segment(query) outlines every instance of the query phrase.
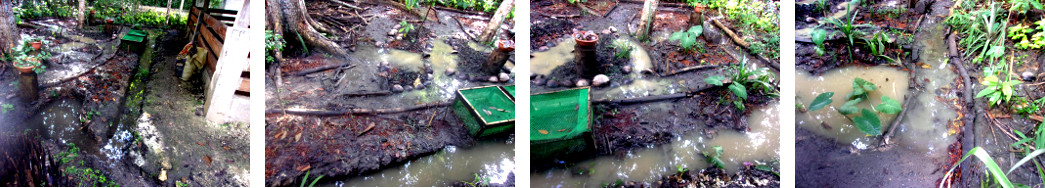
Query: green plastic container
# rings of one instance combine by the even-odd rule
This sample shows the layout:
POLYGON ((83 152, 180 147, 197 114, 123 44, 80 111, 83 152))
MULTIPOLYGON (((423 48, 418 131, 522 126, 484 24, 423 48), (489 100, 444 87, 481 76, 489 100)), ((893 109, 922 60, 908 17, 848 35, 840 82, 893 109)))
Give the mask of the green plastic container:
POLYGON ((470 134, 476 137, 483 137, 503 133, 514 130, 515 117, 514 110, 514 100, 498 86, 485 86, 480 87, 457 90, 455 101, 452 106, 455 113, 462 119, 470 134))
POLYGON ((147 32, 132 29, 125 35, 121 39, 120 48, 139 53, 143 52, 145 48, 145 44, 147 35, 147 32))
POLYGON ((593 146, 591 140, 586 135, 590 135, 592 117, 589 87, 578 88, 532 95, 530 108, 531 124, 530 132, 531 156, 538 159, 553 156, 570 154, 574 152, 586 150, 593 146))
POLYGON ((515 98, 515 85, 509 85, 507 86, 502 86, 501 88, 507 93, 508 93, 510 98, 514 100, 515 98))

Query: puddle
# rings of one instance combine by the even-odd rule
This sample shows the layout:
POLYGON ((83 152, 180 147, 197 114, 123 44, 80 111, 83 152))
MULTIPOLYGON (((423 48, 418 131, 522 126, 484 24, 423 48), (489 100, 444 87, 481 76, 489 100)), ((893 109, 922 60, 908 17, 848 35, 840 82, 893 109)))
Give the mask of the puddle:
POLYGON ((573 40, 562 40, 562 42, 546 51, 540 52, 531 52, 530 69, 533 74, 548 75, 556 68, 568 62, 573 61, 574 57, 573 51, 575 43, 573 40))
POLYGON ((365 176, 353 177, 343 181, 334 181, 320 186, 339 186, 366 187, 389 186, 411 187, 426 186, 452 186, 453 183, 463 181, 473 181, 476 174, 489 179, 492 184, 501 184, 507 182, 510 174, 515 169, 514 152, 514 144, 500 139, 500 141, 482 141, 470 148, 462 148, 450 146, 435 154, 423 157, 392 168, 388 168, 365 176))
MULTIPOLYGON (((907 93, 909 76, 906 72, 890 67, 878 66, 869 68, 861 67, 850 67, 835 69, 827 72, 820 76, 812 76, 803 71, 797 71, 796 76, 796 83, 803 83, 796 85, 797 99, 806 106, 818 95, 825 92, 834 92, 831 105, 820 110, 796 114, 796 120, 798 125, 817 134, 833 138, 838 142, 851 144, 856 147, 862 149, 874 144, 872 138, 857 129, 849 119, 835 110, 840 107, 847 101, 846 97, 852 92, 852 79, 861 78, 875 84, 879 88, 870 94, 868 102, 861 102, 857 107, 870 109, 875 105, 880 104, 883 95, 903 103, 903 96, 907 93), (825 129, 821 122, 826 123, 831 129, 825 129)), ((895 119, 895 115, 879 114, 883 125, 887 125, 895 119)))
POLYGON ((531 186, 536 187, 595 187, 621 180, 626 181, 653 182, 659 181, 662 176, 673 174, 677 172, 677 165, 694 170, 704 169, 710 165, 703 156, 701 152, 709 150, 714 146, 722 146, 724 151, 721 159, 725 162, 726 171, 733 174, 745 163, 756 164, 778 159, 779 153, 779 114, 778 104, 771 104, 763 108, 754 110, 747 120, 750 124, 750 132, 741 132, 725 129, 720 129, 718 135, 713 138, 707 138, 697 131, 685 136, 676 138, 669 144, 660 145, 647 148, 632 150, 620 157, 612 156, 602 156, 577 162, 568 169, 556 168, 532 174, 531 186))
POLYGON ((671 94, 681 92, 687 89, 684 85, 676 83, 673 79, 659 79, 655 80, 651 79, 636 79, 632 83, 618 87, 606 89, 592 90, 593 98, 598 99, 612 99, 631 98, 649 96, 671 94))
POLYGON ((59 143, 67 145, 73 143, 83 148, 95 148, 93 138, 83 128, 83 123, 80 118, 81 114, 80 110, 82 107, 82 101, 71 99, 67 99, 63 98, 44 107, 41 113, 28 120, 29 128, 36 129, 41 129, 46 131, 46 137, 59 143))

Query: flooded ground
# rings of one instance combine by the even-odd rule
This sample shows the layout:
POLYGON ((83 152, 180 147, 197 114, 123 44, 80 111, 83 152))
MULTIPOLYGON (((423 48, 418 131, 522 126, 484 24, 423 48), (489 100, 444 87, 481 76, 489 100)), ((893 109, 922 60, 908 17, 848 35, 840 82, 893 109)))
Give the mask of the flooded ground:
POLYGON ((409 161, 399 166, 388 168, 372 173, 343 180, 337 180, 321 186, 357 187, 395 186, 406 187, 441 186, 452 186, 459 185, 463 182, 474 182, 476 177, 488 178, 485 183, 496 185, 504 185, 514 177, 513 171, 516 167, 514 157, 515 153, 513 143, 499 139, 493 140, 481 141, 474 146, 466 147, 449 146, 433 154, 409 161))
MULTIPOLYGON (((859 78, 869 81, 879 87, 876 92, 872 92, 868 97, 869 102, 857 104, 858 108, 866 108, 870 109, 874 106, 881 103, 881 96, 885 96, 903 103, 904 96, 908 91, 908 81, 910 77, 908 73, 893 67, 881 66, 874 67, 851 67, 835 69, 820 76, 812 76, 804 72, 796 72, 796 83, 804 83, 796 85, 797 97, 803 104, 807 104, 818 95, 827 92, 834 92, 831 105, 823 109, 806 113, 796 113, 796 123, 802 128, 816 133, 820 135, 833 138, 843 144, 848 144, 859 149, 866 149, 870 146, 877 144, 877 140, 858 130, 849 118, 835 111, 842 106, 847 99, 848 94, 853 91, 852 80, 859 78)), ((881 115, 881 122, 892 122, 896 115, 881 115)))
POLYGON ((710 167, 702 153, 708 151, 714 146, 722 146, 724 152, 721 157, 728 173, 736 173, 741 166, 748 165, 767 164, 777 159, 779 155, 779 110, 777 104, 770 104, 763 108, 753 110, 751 115, 745 120, 750 124, 751 131, 742 132, 731 130, 720 130, 716 136, 708 137, 697 131, 671 139, 672 143, 631 150, 621 156, 600 156, 590 159, 574 162, 531 174, 531 187, 596 187, 612 184, 618 180, 644 182, 656 182, 665 176, 676 174, 679 166, 696 171, 710 167))

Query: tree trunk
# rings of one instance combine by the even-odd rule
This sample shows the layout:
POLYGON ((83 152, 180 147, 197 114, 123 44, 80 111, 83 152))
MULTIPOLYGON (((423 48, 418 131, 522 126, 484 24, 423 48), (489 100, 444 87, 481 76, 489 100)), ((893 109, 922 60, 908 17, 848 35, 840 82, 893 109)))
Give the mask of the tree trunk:
MULTIPOLYGON (((305 8, 305 4, 303 0, 278 0, 278 6, 279 8, 269 8, 267 11, 278 11, 276 12, 269 12, 269 16, 276 16, 279 18, 272 18, 275 22, 279 22, 288 26, 286 31, 299 34, 305 44, 319 50, 340 58, 344 58, 348 56, 348 52, 343 48, 318 32, 310 23, 310 18, 305 8)), ((269 4, 270 7, 277 5, 275 4, 269 4)), ((269 3, 273 3, 274 0, 269 0, 269 3)))
POLYGON ((499 6, 493 17, 491 19, 487 26, 479 37, 480 42, 485 43, 492 41, 497 34, 498 34, 500 30, 500 26, 503 24, 504 20, 513 8, 514 4, 514 0, 504 0, 499 6))
POLYGON ((165 20, 165 25, 168 25, 169 23, 172 0, 168 0, 166 9, 165 20))
POLYGON ((87 21, 85 21, 86 13, 87 15, 86 8, 86 0, 78 0, 78 8, 77 19, 78 23, 81 27, 86 27, 87 25, 87 21))
POLYGON ((642 40, 647 40, 649 34, 652 29, 653 21, 654 23, 655 17, 656 9, 658 5, 658 0, 646 0, 644 4, 640 15, 641 17, 636 33, 636 37, 642 40))
POLYGON ((0 3, 0 50, 1 54, 7 54, 11 53, 17 44, 20 39, 20 33, 17 27, 13 10, 15 6, 13 1, 3 0, 0 3))
MULTIPOLYGON (((271 16, 266 16, 267 29, 273 31, 274 35, 283 36, 283 38, 287 38, 283 34, 283 24, 280 17, 270 15, 281 15, 281 9, 280 11, 278 0, 266 0, 266 13, 271 16)), ((274 66, 279 66, 280 62, 284 61, 281 51, 273 51, 272 54, 276 61, 274 66)))
POLYGON ((179 8, 179 12, 182 12, 184 7, 183 8, 184 4, 184 1, 186 0, 180 0, 179 8))

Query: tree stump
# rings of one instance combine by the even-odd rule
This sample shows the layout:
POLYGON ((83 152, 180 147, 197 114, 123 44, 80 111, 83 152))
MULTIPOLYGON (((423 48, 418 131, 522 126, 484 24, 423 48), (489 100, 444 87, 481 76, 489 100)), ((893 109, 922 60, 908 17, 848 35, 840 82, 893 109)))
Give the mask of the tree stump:
POLYGON ((576 45, 574 52, 575 58, 574 60, 576 65, 577 74, 585 78, 593 77, 599 73, 599 67, 596 54, 596 50, 595 46, 586 46, 576 45))
POLYGON ((26 102, 31 102, 36 100, 38 96, 38 92, 39 86, 37 75, 34 71, 30 73, 19 73, 19 89, 20 87, 19 93, 20 97, 26 102))
POLYGON ((509 52, 495 49, 490 55, 485 63, 482 67, 483 72, 489 75, 497 75, 501 70, 508 59, 510 55, 509 52))

